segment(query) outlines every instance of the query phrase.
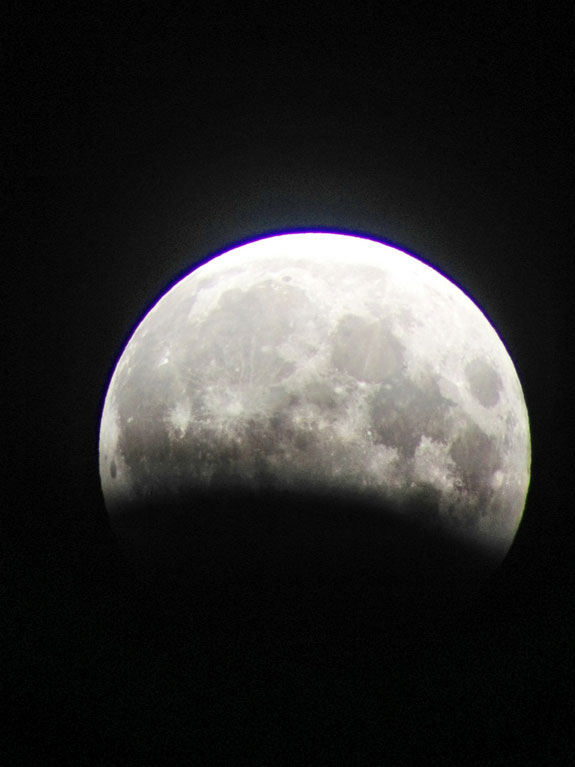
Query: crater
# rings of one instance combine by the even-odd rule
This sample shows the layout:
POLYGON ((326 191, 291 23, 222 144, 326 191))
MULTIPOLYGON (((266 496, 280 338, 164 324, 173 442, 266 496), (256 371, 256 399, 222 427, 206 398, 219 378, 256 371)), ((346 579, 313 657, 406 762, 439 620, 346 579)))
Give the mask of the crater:
POLYGON ((468 363, 465 367, 465 374, 471 393, 480 404, 487 408, 495 406, 499 400, 502 383, 500 376, 492 366, 484 360, 477 358, 468 363))

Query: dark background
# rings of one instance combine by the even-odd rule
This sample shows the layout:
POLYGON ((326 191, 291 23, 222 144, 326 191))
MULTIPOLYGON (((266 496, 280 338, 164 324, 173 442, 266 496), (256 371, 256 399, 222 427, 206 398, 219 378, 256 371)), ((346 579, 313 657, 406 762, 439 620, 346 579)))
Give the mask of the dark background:
MULTIPOLYGON (((571 751, 574 622, 568 362, 571 350, 567 304, 571 267, 573 187, 571 14, 555 4, 547 13, 523 4, 493 11, 454 3, 368 6, 342 12, 326 5, 236 7, 215 3, 196 8, 176 2, 122 8, 103 2, 87 13, 48 3, 34 10, 13 5, 4 18, 8 104, 4 173, 8 219, 2 288, 9 321, 3 325, 4 437, 8 494, 3 504, 7 618, 5 627, 8 750, 12 764, 37 756, 60 764, 243 763, 423 764, 450 761, 485 764, 559 763, 571 751), (470 293, 497 329, 517 367, 531 418, 533 475, 523 523, 507 559, 480 595, 459 608, 410 620, 409 605, 374 628, 328 624, 301 608, 308 627, 290 644, 277 634, 257 639, 228 629, 214 601, 211 634, 153 601, 129 574, 110 530, 99 485, 97 451, 99 418, 110 375, 122 348, 151 303, 200 259, 269 233, 308 229, 352 232, 383 240, 422 257, 470 293)), ((347 603, 336 589, 325 598, 336 607, 347 603)), ((352 579, 346 600, 357 599, 352 579)))

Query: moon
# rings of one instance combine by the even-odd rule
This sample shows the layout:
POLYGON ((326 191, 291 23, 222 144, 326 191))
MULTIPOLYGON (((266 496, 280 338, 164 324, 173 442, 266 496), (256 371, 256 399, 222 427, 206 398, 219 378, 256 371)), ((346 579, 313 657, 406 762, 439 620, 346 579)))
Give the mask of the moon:
POLYGON ((529 482, 531 453, 528 415, 520 382, 509 354, 485 315, 455 284, 423 262, 391 246, 365 238, 331 233, 297 233, 264 238, 231 250, 201 265, 172 287, 144 317, 121 354, 109 384, 100 424, 99 467, 104 500, 113 525, 130 518, 128 536, 139 540, 137 509, 157 503, 169 509, 169 502, 228 489, 250 492, 305 492, 369 501, 374 510, 429 530, 442 530, 454 540, 490 553, 493 562, 501 562, 510 547, 523 514, 529 482))

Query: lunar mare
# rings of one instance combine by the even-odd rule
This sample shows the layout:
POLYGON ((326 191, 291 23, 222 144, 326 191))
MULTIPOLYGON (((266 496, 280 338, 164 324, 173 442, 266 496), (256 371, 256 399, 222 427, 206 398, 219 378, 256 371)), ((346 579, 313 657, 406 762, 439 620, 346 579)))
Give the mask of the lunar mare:
POLYGON ((530 473, 530 439, 526 406, 515 368, 500 338, 480 310, 459 288, 424 263, 387 245, 357 237, 330 234, 306 233, 271 237, 231 250, 196 269, 165 294, 143 319, 123 351, 110 382, 101 419, 99 454, 102 489, 112 521, 135 504, 228 486, 259 489, 344 491, 384 502, 398 514, 411 514, 414 498, 425 511, 425 525, 437 525, 504 558, 523 514, 530 473))

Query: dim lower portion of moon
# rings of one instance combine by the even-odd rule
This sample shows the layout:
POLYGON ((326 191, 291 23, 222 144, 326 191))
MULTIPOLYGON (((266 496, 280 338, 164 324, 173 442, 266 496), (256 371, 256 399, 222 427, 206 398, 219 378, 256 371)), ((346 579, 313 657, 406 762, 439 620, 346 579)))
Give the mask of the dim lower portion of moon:
POLYGON ((500 561, 511 545, 524 509, 530 470, 530 445, 527 412, 515 368, 503 344, 483 314, 463 292, 431 268, 393 248, 361 238, 324 234, 295 234, 269 238, 236 249, 204 265, 177 284, 148 312, 126 347, 114 372, 105 402, 100 431, 100 475, 106 503, 113 522, 139 505, 233 486, 253 491, 341 492, 382 506, 382 513, 409 516, 425 527, 443 529, 455 538, 488 550, 500 561))

